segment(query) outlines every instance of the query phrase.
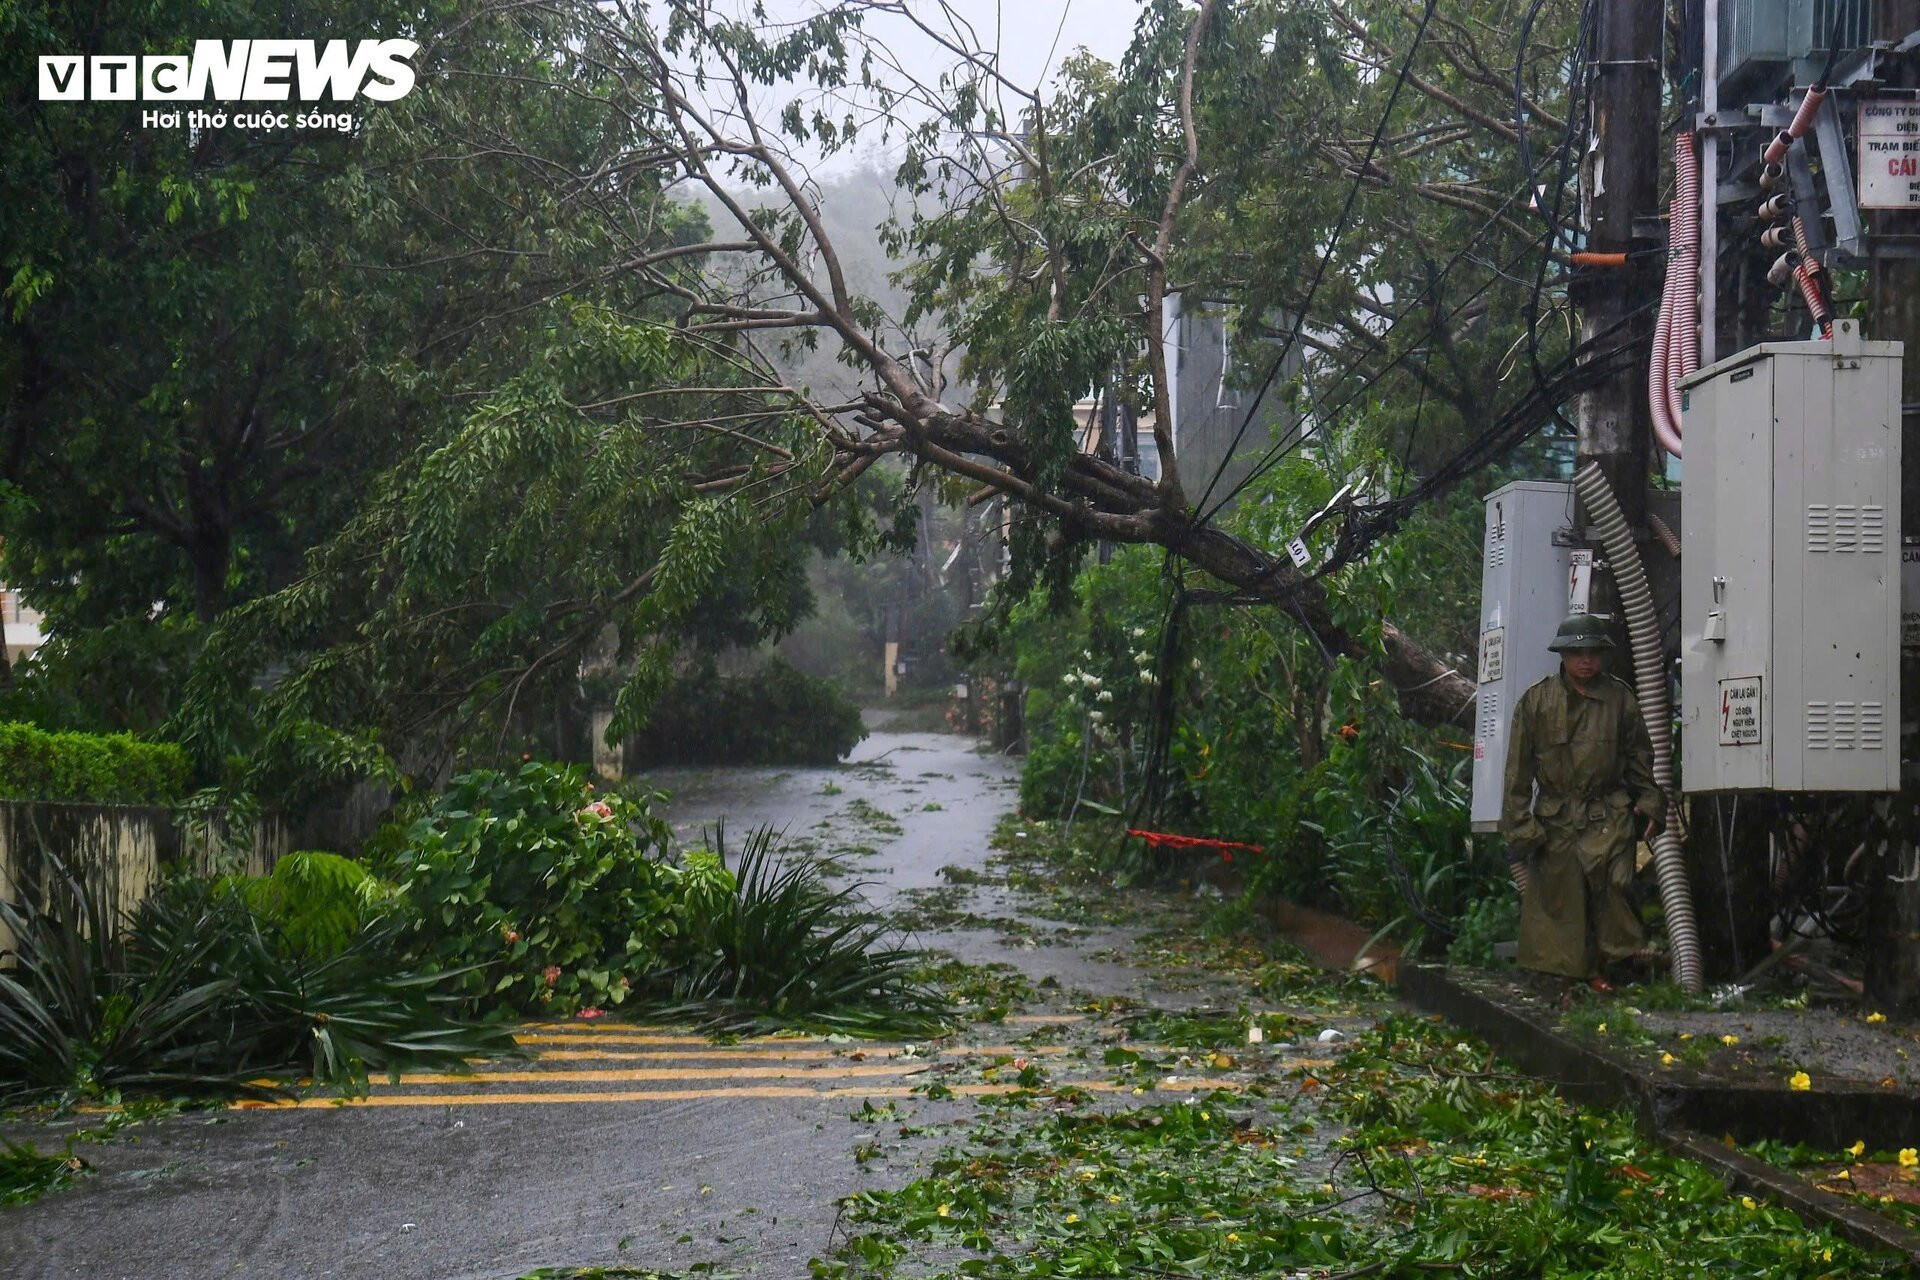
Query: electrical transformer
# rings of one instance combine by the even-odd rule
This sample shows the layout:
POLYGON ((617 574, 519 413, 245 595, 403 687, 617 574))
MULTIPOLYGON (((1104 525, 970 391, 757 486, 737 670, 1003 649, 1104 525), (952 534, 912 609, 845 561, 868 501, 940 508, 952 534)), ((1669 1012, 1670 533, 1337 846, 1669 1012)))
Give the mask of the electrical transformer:
POLYGON ((1568 610, 1569 584, 1574 576, 1571 551, 1555 533, 1569 529, 1574 505, 1570 484, 1521 480, 1504 486, 1485 498, 1482 601, 1472 787, 1472 830, 1493 831, 1498 825, 1512 707, 1529 686, 1558 668, 1558 658, 1547 647, 1568 610))
POLYGON ((1760 344, 1700 371, 1682 384, 1686 503, 1681 626, 1681 773, 1685 791, 1755 790, 1865 792, 1897 790, 1900 614, 1900 342, 1864 342, 1854 321, 1835 321, 1832 340, 1760 344))
POLYGON ((1837 29, 1841 50, 1864 47, 1870 39, 1871 8, 1869 0, 1727 0, 1718 12, 1720 82, 1722 94, 1735 96, 1752 90, 1770 101, 1778 80, 1794 77, 1791 64, 1797 61, 1815 62, 1808 76, 1816 74, 1837 29))

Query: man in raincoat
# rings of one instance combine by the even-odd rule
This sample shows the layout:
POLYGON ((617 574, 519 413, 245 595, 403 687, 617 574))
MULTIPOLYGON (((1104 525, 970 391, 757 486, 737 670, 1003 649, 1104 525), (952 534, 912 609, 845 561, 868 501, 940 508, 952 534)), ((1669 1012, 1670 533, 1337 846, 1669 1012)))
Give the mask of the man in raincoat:
POLYGON ((1501 829, 1516 860, 1524 860, 1529 883, 1522 901, 1518 962, 1523 968, 1579 979, 1603 978, 1603 969, 1635 958, 1645 940, 1632 895, 1636 830, 1663 821, 1665 799, 1654 782, 1651 744, 1634 694, 1624 682, 1601 671, 1605 651, 1614 647, 1600 619, 1578 612, 1565 618, 1549 648, 1561 655, 1561 669, 1525 691, 1515 709, 1507 754, 1501 829))

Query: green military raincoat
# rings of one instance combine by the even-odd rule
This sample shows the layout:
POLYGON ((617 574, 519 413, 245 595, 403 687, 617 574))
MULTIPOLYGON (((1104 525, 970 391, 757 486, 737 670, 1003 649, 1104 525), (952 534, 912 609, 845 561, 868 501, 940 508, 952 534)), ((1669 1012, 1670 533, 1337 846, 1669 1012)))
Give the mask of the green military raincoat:
POLYGON ((1581 978, 1592 976, 1600 962, 1626 958, 1642 948, 1644 934, 1631 898, 1636 831, 1649 819, 1657 823, 1664 818, 1664 798, 1653 780, 1651 744, 1632 690, 1617 678, 1601 674, 1582 692, 1561 671, 1535 684, 1523 694, 1514 712, 1508 747, 1501 827, 1516 857, 1525 858, 1530 884, 1522 903, 1518 962, 1524 968, 1581 978))

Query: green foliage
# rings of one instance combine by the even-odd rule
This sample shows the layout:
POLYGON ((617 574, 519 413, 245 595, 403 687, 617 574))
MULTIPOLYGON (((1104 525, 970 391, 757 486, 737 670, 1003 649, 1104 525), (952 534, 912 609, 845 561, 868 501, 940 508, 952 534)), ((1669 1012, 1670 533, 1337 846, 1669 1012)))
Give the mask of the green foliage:
POLYGON ((399 960, 397 926, 388 921, 369 928, 334 955, 316 960, 296 954, 235 895, 200 880, 174 881, 125 920, 116 920, 95 895, 57 866, 46 904, 0 901, 0 924, 14 937, 14 969, 0 972, 0 1099, 77 1103, 138 1095, 261 1096, 278 1090, 256 1082, 261 1074, 301 1069, 320 1084, 364 1091, 369 1071, 428 1064, 457 1068, 467 1057, 506 1051, 512 1040, 501 1031, 477 1028, 459 1015, 447 975, 410 970, 399 960))
MULTIPOLYGON (((1904 1256, 1861 1248, 1752 1198, 1732 1197, 1710 1169, 1666 1153, 1623 1113, 1586 1110, 1501 1069, 1484 1046, 1443 1025, 1392 1015, 1352 1039, 1332 1062, 1272 1062, 1273 1073, 1232 1092, 1197 1089, 1182 1098, 1091 1098, 1070 1088, 1047 1090, 1035 1102, 984 1109, 905 1185, 857 1191, 843 1202, 848 1233, 811 1266, 816 1280, 882 1280, 927 1274, 1021 1280, 1068 1276, 1374 1276, 1397 1280, 1434 1276, 1657 1280, 1672 1276, 1854 1277, 1906 1275, 1904 1256), (928 1270, 927 1258, 958 1259, 928 1270)), ((1123 1044, 1109 1044, 1102 1057, 1121 1077, 1151 1083, 1165 1068, 1123 1044)), ((1245 1018, 1221 1027, 1244 1038, 1245 1018)), ((888 1120, 869 1106, 855 1120, 888 1120)))
POLYGON ((644 727, 629 742, 638 764, 833 764, 845 756, 867 735, 859 710, 833 682, 806 675, 776 657, 749 676, 726 678, 707 665, 674 681, 656 701, 644 727))
POLYGON ((40 1152, 32 1143, 20 1144, 0 1136, 0 1207, 28 1203, 47 1193, 63 1189, 73 1183, 84 1169, 84 1165, 72 1152, 73 1142, 69 1140, 66 1151, 58 1155, 40 1152))
POLYGON ((256 916, 277 930, 284 945, 298 955, 318 959, 335 956, 346 950, 366 928, 398 905, 397 887, 374 876, 365 866, 336 854, 323 851, 294 851, 283 855, 265 877, 226 877, 216 886, 223 891, 239 893, 256 916))
POLYGON ((185 752, 174 744, 146 742, 127 734, 90 734, 74 732, 48 732, 25 723, 0 722, 0 798, 31 800, 150 805, 169 805, 185 795, 190 766, 185 752))
POLYGON ((512 774, 484 769, 457 776, 413 824, 388 870, 412 909, 405 926, 408 949, 429 966, 454 972, 469 995, 523 1009, 567 1013, 586 1006, 618 1006, 685 942, 692 901, 711 903, 722 883, 707 863, 684 872, 662 859, 672 834, 644 796, 596 795, 583 768, 532 761, 512 774))
MULTIPOLYGON (((710 913, 695 918, 687 958, 664 977, 670 990, 661 1009, 674 1016, 689 1016, 711 1026, 732 1030, 768 1025, 807 1025, 868 1033, 923 1033, 942 1027, 951 1012, 946 1000, 922 982, 923 952, 898 946, 886 921, 861 905, 857 886, 832 889, 810 859, 778 857, 773 830, 762 827, 742 844, 733 870, 738 892, 703 898, 710 913)), ((723 828, 711 833, 711 858, 723 864, 727 854, 723 828)))
POLYGON ((1518 894, 1490 891, 1471 905, 1462 916, 1455 938, 1447 953, 1448 963, 1455 965, 1486 968, 1499 967, 1509 962, 1495 955, 1494 945, 1513 941, 1518 937, 1519 917, 1518 894))
MULTIPOLYGON (((1172 701, 1162 824, 1168 830, 1261 845, 1265 854, 1237 858, 1251 893, 1278 892, 1297 901, 1326 905, 1416 945, 1432 928, 1424 917, 1453 922, 1479 898, 1500 891, 1505 871, 1487 843, 1472 841, 1467 828, 1467 758, 1453 730, 1434 731, 1407 721, 1391 691, 1350 658, 1329 658, 1307 634, 1262 610, 1189 604, 1170 625, 1167 584, 1157 552, 1131 547, 1077 576, 1071 608, 1057 609, 1037 593, 1013 608, 1009 630, 1017 675, 1025 686, 1028 753, 1022 776, 1022 811, 1039 818, 1130 810, 1145 782, 1151 726, 1162 697, 1172 701)), ((1423 514, 1397 538, 1339 574, 1335 618, 1357 633, 1377 638, 1383 616, 1395 616, 1462 653, 1473 643, 1478 504, 1463 498, 1423 514)), ((1255 485, 1229 517, 1230 526, 1258 545, 1277 545, 1330 498, 1335 479, 1318 460, 1292 459, 1255 485)), ((1388 464, 1365 456, 1353 440, 1346 458, 1355 470, 1388 464)))

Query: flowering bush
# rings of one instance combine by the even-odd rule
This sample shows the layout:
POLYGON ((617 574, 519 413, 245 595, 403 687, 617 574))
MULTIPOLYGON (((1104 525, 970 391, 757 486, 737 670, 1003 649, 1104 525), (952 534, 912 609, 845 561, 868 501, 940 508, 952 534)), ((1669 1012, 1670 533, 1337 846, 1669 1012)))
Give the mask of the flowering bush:
POLYGON ((732 894, 731 876, 701 862, 683 870, 662 858, 671 834, 643 797, 598 796, 582 768, 532 760, 513 773, 484 770, 458 776, 411 827, 390 871, 414 909, 410 946, 430 966, 465 970, 466 989, 476 997, 492 996, 518 1007, 561 1013, 620 1004, 653 972, 687 948, 690 925, 716 894, 732 894))

